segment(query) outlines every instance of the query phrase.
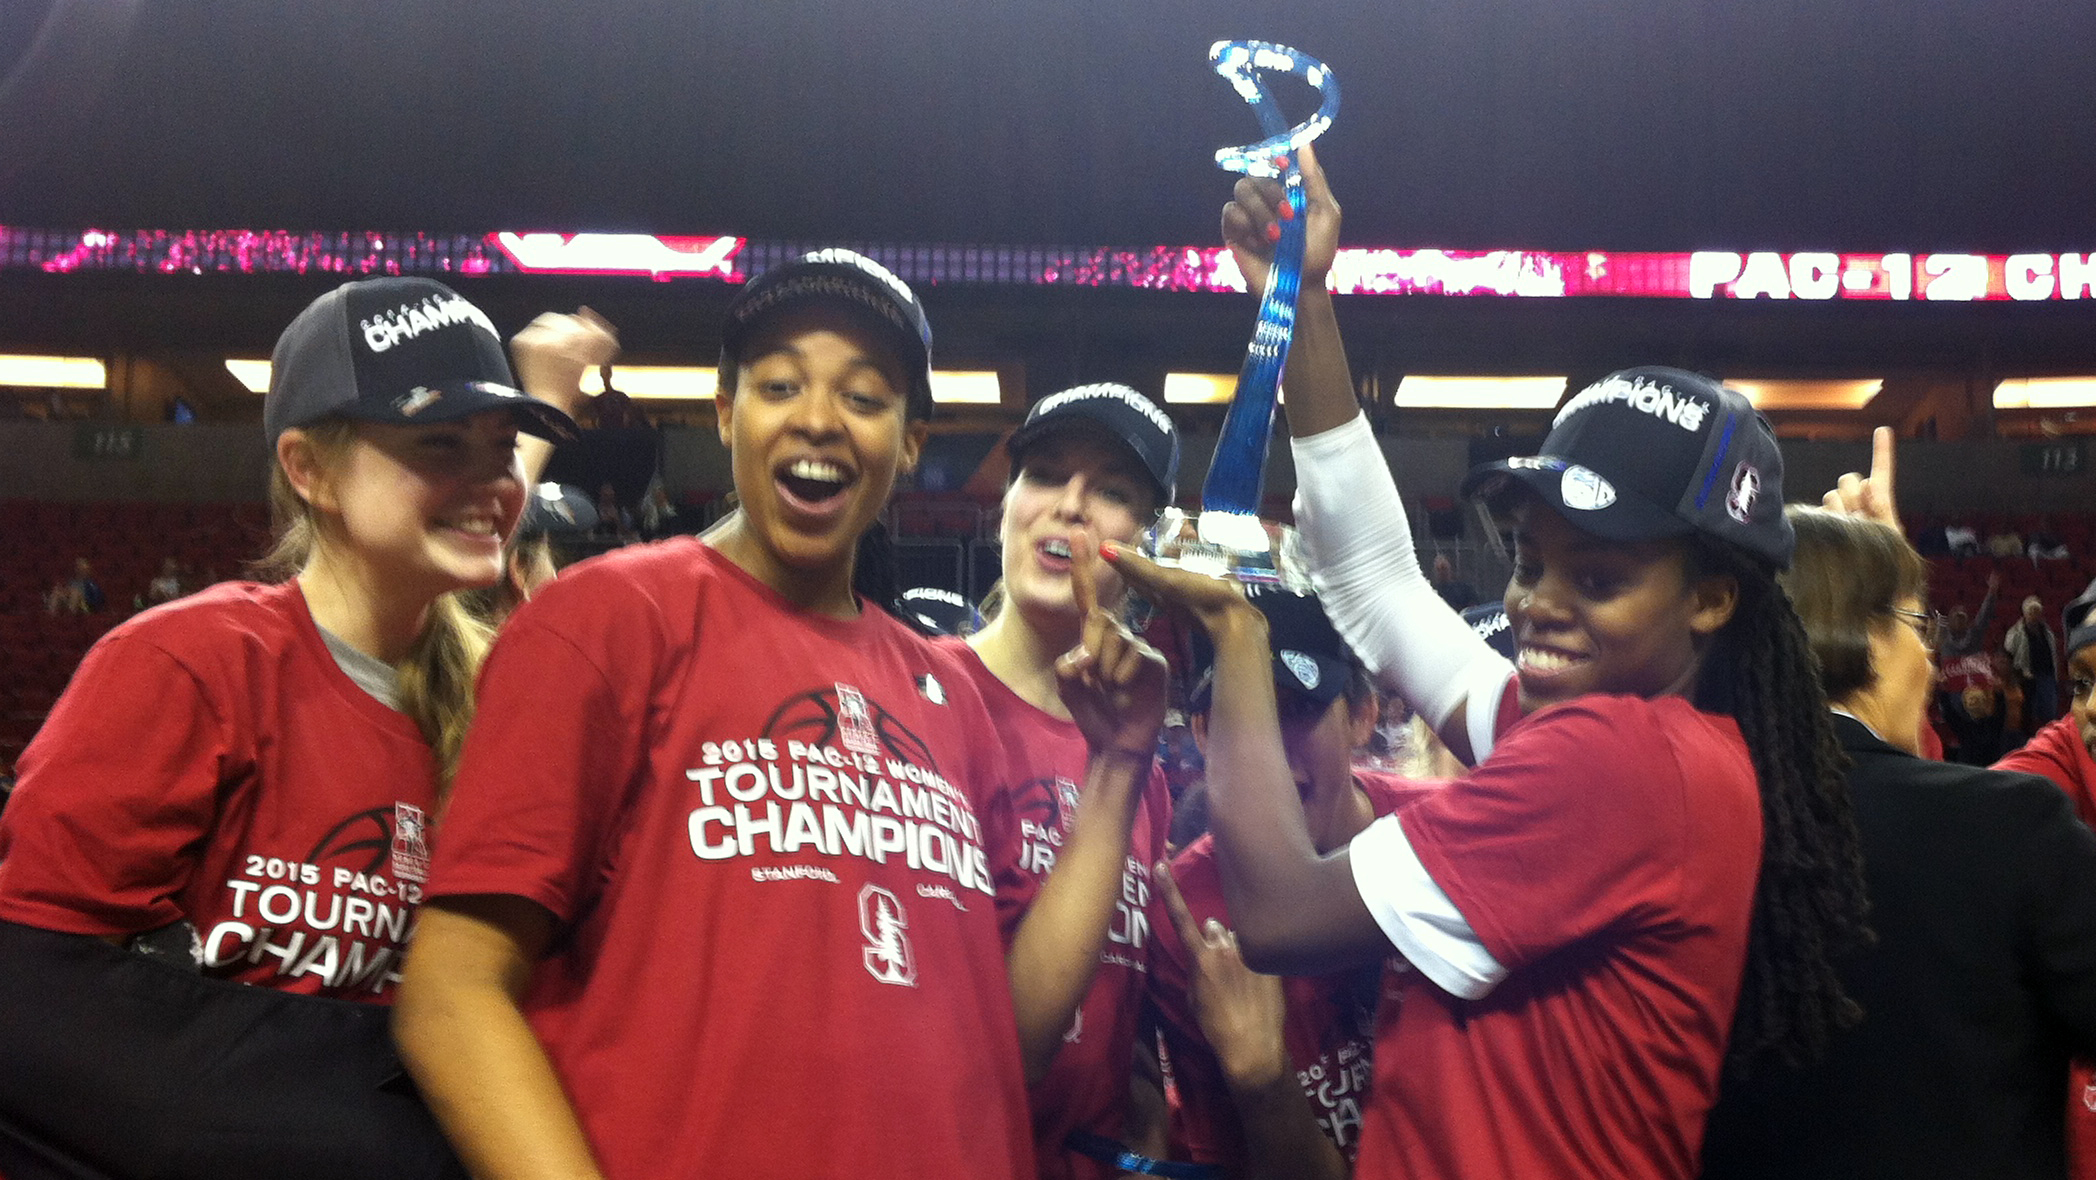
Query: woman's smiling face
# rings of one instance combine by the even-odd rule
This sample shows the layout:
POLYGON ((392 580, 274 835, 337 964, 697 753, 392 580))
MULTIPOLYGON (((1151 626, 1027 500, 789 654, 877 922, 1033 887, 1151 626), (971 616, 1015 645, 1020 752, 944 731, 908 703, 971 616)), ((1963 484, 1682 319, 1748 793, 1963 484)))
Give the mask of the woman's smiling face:
POLYGON ((718 404, 720 440, 729 448, 744 523, 721 540, 721 549, 757 577, 783 592, 792 583, 848 577, 857 541, 884 506, 898 473, 914 469, 925 427, 905 421, 905 382, 900 360, 852 316, 821 304, 782 312, 753 338, 740 364, 734 390, 722 390, 718 404))
MULTIPOLYGON (((1076 605, 1071 580, 1072 538, 1080 532, 1093 543, 1103 540, 1133 542, 1154 513, 1156 495, 1134 456, 1126 448, 1082 430, 1066 430, 1040 440, 1027 450, 1005 494, 1001 519, 1002 571, 1006 600, 1020 611, 1075 615, 1076 605)), ((1117 604, 1123 593, 1118 577, 1106 568, 1099 569, 1101 602, 1117 604)))
POLYGON ((1705 641, 1731 618, 1738 588, 1728 577, 1691 577, 1684 542, 1612 542, 1580 530, 1530 495, 1515 507, 1515 563, 1504 601, 1516 641, 1519 698, 1524 713, 1593 692, 1653 696, 1688 693, 1693 687, 1705 641))

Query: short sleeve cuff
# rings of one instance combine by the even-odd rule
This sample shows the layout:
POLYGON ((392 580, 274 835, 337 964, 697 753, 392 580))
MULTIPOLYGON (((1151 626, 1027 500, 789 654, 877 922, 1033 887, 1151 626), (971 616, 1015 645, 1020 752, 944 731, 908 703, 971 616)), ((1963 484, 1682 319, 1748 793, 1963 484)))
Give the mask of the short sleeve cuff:
POLYGON ((1478 999, 1490 993, 1508 972, 1490 953, 1444 891, 1436 884, 1411 846, 1397 816, 1379 817, 1350 843, 1350 863, 1357 889, 1366 907, 1397 950, 1426 977, 1451 994, 1464 999, 1478 999))

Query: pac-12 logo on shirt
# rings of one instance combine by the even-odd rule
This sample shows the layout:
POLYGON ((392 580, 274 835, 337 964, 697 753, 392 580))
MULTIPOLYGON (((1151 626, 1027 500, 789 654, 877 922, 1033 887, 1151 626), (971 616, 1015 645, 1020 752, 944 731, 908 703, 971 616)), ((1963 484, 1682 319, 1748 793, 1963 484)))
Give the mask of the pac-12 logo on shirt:
POLYGON ((418 882, 425 881, 428 873, 430 854, 426 838, 427 826, 426 816, 420 808, 403 802, 396 802, 394 810, 394 826, 391 851, 391 865, 394 875, 400 879, 418 882))
POLYGON ((908 923, 902 904, 895 894, 877 885, 868 883, 858 894, 862 933, 867 941, 861 956, 866 970, 877 982, 902 986, 914 986, 917 978, 917 968, 912 947, 905 933, 908 923))
POLYGON ((847 750, 866 755, 877 755, 881 750, 871 713, 864 694, 853 686, 838 681, 835 686, 838 708, 838 726, 840 739, 847 750))

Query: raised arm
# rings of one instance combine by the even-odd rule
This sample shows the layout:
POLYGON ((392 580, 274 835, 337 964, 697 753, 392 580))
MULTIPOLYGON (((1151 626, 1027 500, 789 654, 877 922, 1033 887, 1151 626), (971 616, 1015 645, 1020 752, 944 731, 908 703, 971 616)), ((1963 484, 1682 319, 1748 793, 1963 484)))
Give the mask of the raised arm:
MULTIPOLYGON (((1283 382, 1298 483, 1296 515, 1322 602, 1333 623, 1384 688, 1405 698, 1462 761, 1474 764, 1489 752, 1501 694, 1513 670, 1434 591, 1416 558, 1409 522, 1390 470, 1356 401, 1327 279, 1339 241, 1340 210, 1311 147, 1300 152, 1309 221, 1295 331, 1283 382)), ((1263 285, 1270 266, 1279 210, 1287 209, 1278 181, 1241 179, 1221 218, 1224 236, 1249 284, 1263 285)))
MULTIPOLYGON (((576 417, 587 400, 580 384, 587 370, 608 364, 619 352, 615 330, 609 322, 586 306, 573 315, 550 312, 541 314, 510 340, 514 372, 523 391, 576 417)), ((553 442, 527 435, 519 438, 526 488, 536 485, 551 458, 553 442)))
POLYGON ((1216 655, 1207 752, 1210 812, 1227 903, 1245 961, 1257 971, 1308 975, 1377 959, 1393 949, 1357 892, 1347 851, 1319 855, 1310 834, 1283 747, 1271 672, 1272 657, 1266 619, 1232 583, 1181 570, 1162 569, 1124 546, 1110 546, 1105 552, 1129 585, 1149 600, 1189 613, 1213 639, 1216 655))
POLYGON ((1098 605, 1095 574, 1096 547, 1083 532, 1072 538, 1074 592, 1085 619, 1082 642, 1057 663, 1060 694, 1087 741, 1089 753, 1079 805, 1069 838, 1014 934, 1007 958, 1027 1082, 1034 1085, 1045 1075, 1098 969, 1130 851, 1132 826, 1155 761, 1156 742, 1165 707, 1167 668, 1161 656, 1098 605))

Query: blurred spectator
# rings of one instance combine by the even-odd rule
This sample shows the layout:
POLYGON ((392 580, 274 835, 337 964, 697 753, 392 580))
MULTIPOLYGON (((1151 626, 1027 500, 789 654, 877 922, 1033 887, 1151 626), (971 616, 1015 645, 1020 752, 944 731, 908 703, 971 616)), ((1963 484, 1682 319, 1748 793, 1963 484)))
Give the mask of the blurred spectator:
POLYGON ((2058 663, 2059 647, 2056 635, 2044 619, 2042 602, 2038 596, 2032 595, 2023 600, 2021 621, 2011 627, 2005 637, 2004 650, 2025 697, 2024 731, 2031 732, 2051 721, 2058 715, 2058 663))
POLYGON ((1944 533, 1946 544, 1952 555, 1962 557, 1978 556, 1982 551, 1976 529, 1971 524, 1951 523, 1945 526, 1944 533))
POLYGON ((2065 541, 2056 531, 2048 518, 2041 518, 2034 526, 2028 539, 2027 554, 2031 560, 2069 560, 2070 553, 2065 541))
POLYGON ((638 410, 629 396, 613 387, 611 382, 612 366, 608 363, 600 367, 603 390, 593 401, 592 406, 596 427, 600 429, 617 430, 648 426, 648 421, 638 410))
POLYGON ((75 562, 72 576, 54 585, 46 596, 46 611, 51 615, 96 613, 104 608, 104 593, 94 577, 91 564, 86 557, 78 557, 75 562))
POLYGON ((619 503, 614 485, 606 481, 598 490, 595 506, 597 522, 594 532, 597 537, 615 539, 621 545, 638 539, 632 514, 629 510, 619 503))
POLYGON ((170 601, 182 596, 184 592, 181 582, 179 563, 175 557, 169 555, 163 559, 159 572, 148 585, 143 598, 143 605, 150 606, 170 601))
POLYGON ((2006 651, 1996 650, 1989 656, 1996 683, 2000 686, 2004 708, 2004 748, 2012 749, 2021 744, 2031 731, 2026 725, 2025 698, 2021 681, 2016 677, 2006 651))
POLYGON ((1434 558, 1430 580, 1434 589, 1453 610, 1462 611, 1476 604, 1481 600, 1472 584, 1457 579, 1453 564, 1446 554, 1437 554, 1434 558))
POLYGON ((639 511, 639 534, 643 540, 656 540, 683 531, 679 526, 679 514, 659 480, 651 484, 642 501, 639 511))
POLYGON ((1990 765, 2005 753, 2005 702, 1998 687, 1982 683, 1972 683, 1954 696, 1946 694, 1942 708, 1945 727, 1953 740, 1948 755, 1951 760, 1970 765, 1990 765))
POLYGON ((1963 607, 1954 607, 1945 620, 1937 649, 1939 661, 1947 661, 1979 652, 1991 625, 2001 579, 1999 573, 1990 571, 1986 581, 1987 590, 1976 614, 1969 617, 1963 607))
POLYGON ((2025 546, 2023 537, 2012 527, 2001 532, 1990 534, 1986 541, 1987 552, 1992 556, 1999 558, 2017 558, 2025 555, 2025 546))

